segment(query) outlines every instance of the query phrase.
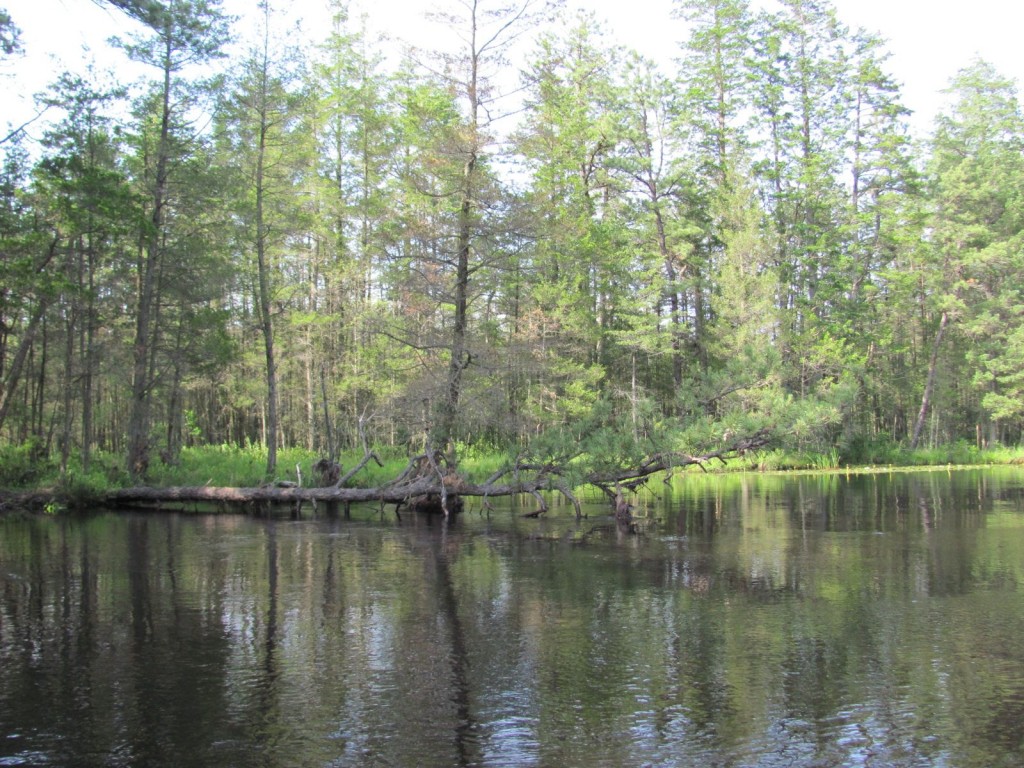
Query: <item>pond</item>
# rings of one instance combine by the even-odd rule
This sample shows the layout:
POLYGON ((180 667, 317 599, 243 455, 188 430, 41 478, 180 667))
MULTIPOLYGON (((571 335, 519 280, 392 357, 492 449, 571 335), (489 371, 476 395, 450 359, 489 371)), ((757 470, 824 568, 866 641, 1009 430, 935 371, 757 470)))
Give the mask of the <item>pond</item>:
POLYGON ((685 476, 659 495, 636 500, 637 533, 621 534, 595 498, 577 523, 570 507, 557 507, 539 521, 521 517, 531 507, 472 505, 453 523, 364 506, 345 515, 270 516, 101 512, 80 516, 0 520, 0 766, 920 766, 1007 766, 1024 764, 1024 469, 1004 469, 862 474, 685 476))

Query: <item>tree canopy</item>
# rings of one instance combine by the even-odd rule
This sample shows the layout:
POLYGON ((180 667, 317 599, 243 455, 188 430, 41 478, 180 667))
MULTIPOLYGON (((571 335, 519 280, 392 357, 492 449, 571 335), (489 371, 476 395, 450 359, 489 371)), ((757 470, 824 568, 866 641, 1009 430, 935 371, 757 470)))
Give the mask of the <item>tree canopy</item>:
MULTIPOLYGON (((597 18, 532 1, 451 0, 441 22, 457 30, 458 49, 407 52, 396 65, 340 0, 319 48, 301 51, 272 42, 287 35, 267 1, 257 41, 223 61, 226 42, 240 30, 214 0, 106 0, 141 23, 139 37, 121 44, 126 56, 151 66, 144 89, 108 88, 62 73, 43 97, 55 116, 39 144, 17 131, 0 148, 0 443, 33 445, 54 456, 118 454, 134 478, 191 444, 266 444, 272 476, 277 446, 303 446, 333 460, 343 451, 383 445, 412 456, 439 453, 453 470, 468 446, 494 447, 540 468, 584 456, 601 478, 659 456, 707 454, 767 430, 793 449, 857 453, 871 443, 1020 443, 1024 421, 1022 256, 1024 121, 1016 88, 984 61, 969 62, 950 84, 950 104, 928 141, 914 141, 882 40, 846 26, 826 0, 788 0, 765 12, 739 0, 678 0, 676 11, 691 22, 675 72, 611 43, 597 18), (208 77, 204 65, 217 57, 222 75, 208 77)), ((0 45, 7 54, 17 46, 16 20, 0 12, 0 45)))

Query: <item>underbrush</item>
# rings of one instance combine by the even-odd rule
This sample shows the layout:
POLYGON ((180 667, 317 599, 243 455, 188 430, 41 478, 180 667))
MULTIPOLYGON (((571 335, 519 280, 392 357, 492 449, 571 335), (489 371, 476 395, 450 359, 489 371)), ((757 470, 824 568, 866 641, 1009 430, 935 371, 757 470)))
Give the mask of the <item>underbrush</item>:
MULTIPOLYGON (((199 485, 234 487, 251 487, 266 482, 295 482, 307 487, 317 485, 319 480, 312 467, 322 456, 304 449, 291 448, 278 450, 275 477, 267 477, 265 473, 267 453, 265 447, 221 445, 183 449, 176 464, 152 466, 146 482, 154 486, 199 485)), ((373 487, 389 482, 399 476, 408 465, 409 458, 403 453, 382 450, 377 452, 380 463, 371 458, 348 482, 348 486, 373 487)), ((460 473, 472 482, 482 481, 499 469, 507 459, 505 454, 467 449, 460 459, 460 473)), ((360 450, 342 453, 340 460, 342 477, 365 458, 360 450)))
POLYGON ((947 446, 913 449, 893 443, 878 444, 861 451, 843 451, 835 447, 825 452, 806 452, 778 449, 753 452, 729 461, 727 466, 714 466, 715 471, 825 471, 858 467, 879 467, 975 466, 1024 464, 1024 447, 999 446, 982 449, 965 441, 947 446))
POLYGON ((29 487, 41 481, 53 471, 53 465, 39 444, 33 440, 19 445, 9 445, 0 447, 0 488, 20 488, 29 487))
POLYGON ((980 448, 975 444, 964 440, 949 445, 925 448, 912 449, 898 444, 884 443, 868 446, 861 455, 851 455, 847 464, 907 466, 988 465, 998 465, 1015 464, 1024 462, 1024 446, 995 446, 988 448, 980 448))
MULTIPOLYGON (((1024 447, 996 447, 982 450, 970 443, 962 442, 947 446, 913 450, 897 444, 885 443, 857 446, 855 450, 834 448, 820 452, 774 449, 754 451, 722 463, 710 462, 702 469, 715 472, 745 472, 824 471, 862 467, 907 467, 1024 464, 1024 447)), ((306 487, 319 485, 313 466, 321 456, 305 449, 291 448, 278 451, 277 470, 272 478, 265 475, 267 452, 263 446, 210 445, 183 449, 173 463, 154 459, 144 483, 155 487, 186 486, 250 487, 282 481, 299 482, 306 487)), ((25 445, 0 447, 0 490, 51 490, 70 507, 86 505, 110 490, 130 486, 131 480, 123 467, 123 456, 94 451, 88 472, 84 470, 78 457, 73 455, 64 474, 56 461, 31 442, 25 445)), ((482 483, 513 463, 509 453, 490 446, 459 445, 460 473, 470 483, 482 483)), ((410 458, 401 451, 379 451, 380 464, 372 459, 347 482, 348 486, 377 487, 397 478, 407 466, 410 458)), ((341 456, 342 476, 364 459, 361 451, 350 451, 341 456)), ((701 471, 701 467, 693 466, 688 471, 701 471)))

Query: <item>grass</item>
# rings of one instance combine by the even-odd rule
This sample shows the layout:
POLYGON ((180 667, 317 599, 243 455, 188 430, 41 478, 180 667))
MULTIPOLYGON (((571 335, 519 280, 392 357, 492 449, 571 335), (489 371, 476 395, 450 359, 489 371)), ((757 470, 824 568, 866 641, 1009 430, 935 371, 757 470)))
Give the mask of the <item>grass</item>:
POLYGON ((824 452, 793 451, 782 449, 772 449, 749 454, 730 461, 728 466, 714 468, 719 471, 826 471, 856 467, 889 466, 893 467, 970 466, 1024 464, 1024 447, 1009 447, 999 446, 981 450, 973 444, 960 442, 952 445, 912 450, 896 444, 879 444, 857 452, 843 451, 834 447, 824 452))
MULTIPOLYGON (((147 484, 159 487, 204 485, 228 487, 253 487, 265 482, 287 481, 297 482, 301 473, 302 486, 316 485, 316 480, 312 467, 321 458, 319 454, 304 449, 289 448, 278 451, 276 472, 272 478, 265 475, 267 452, 263 446, 247 446, 218 445, 184 448, 173 465, 154 461, 146 480, 147 484)), ((382 465, 370 460, 348 484, 366 487, 381 485, 396 478, 408 465, 408 456, 395 452, 378 451, 382 465)), ((471 481, 483 481, 507 462, 506 454, 468 448, 460 460, 460 472, 471 481)), ((359 450, 341 455, 342 474, 356 466, 364 457, 359 450)), ((128 485, 128 477, 110 477, 115 487, 128 485)))
POLYGON ((1024 463, 1024 446, 997 446, 990 448, 978 448, 975 444, 964 441, 960 441, 950 445, 912 450, 902 446, 889 444, 875 447, 868 450, 860 463, 871 465, 916 466, 975 465, 1002 465, 1024 463))
MULTIPOLYGON (((970 444, 961 443, 940 448, 911 450, 897 446, 882 446, 857 458, 834 447, 822 452, 777 449, 755 452, 708 468, 716 471, 829 471, 857 466, 903 466, 992 465, 1024 463, 1024 448, 997 448, 981 450, 970 444)), ((265 478, 266 451, 262 447, 207 446, 183 449, 178 465, 169 467, 161 464, 152 470, 147 482, 156 486, 182 485, 251 486, 270 480, 296 480, 296 464, 301 468, 303 485, 314 484, 312 465, 320 457, 303 449, 285 449, 278 453, 278 470, 274 478, 265 478)), ((471 482, 480 483, 511 463, 510 454, 497 449, 460 445, 460 474, 471 482)), ((383 484, 397 477, 407 465, 408 458, 405 454, 381 452, 383 467, 371 461, 350 481, 350 485, 369 487, 383 484)), ((362 459, 362 452, 351 452, 340 457, 344 472, 362 459)))
MULTIPOLYGON (((979 449, 971 443, 961 442, 948 446, 914 450, 888 443, 862 447, 855 453, 834 448, 821 452, 776 449, 754 452, 732 460, 726 465, 716 463, 706 468, 712 471, 828 471, 861 467, 904 467, 1024 464, 1024 447, 1002 447, 979 449)), ((320 456, 307 450, 292 448, 279 451, 276 476, 266 477, 266 449, 261 446, 210 445, 183 449, 175 464, 153 461, 146 483, 155 487, 204 485, 231 487, 249 487, 280 480, 296 481, 300 471, 304 487, 316 484, 312 466, 320 456)), ((31 445, 0 447, 0 490, 51 490, 70 505, 86 504, 110 489, 131 485, 121 456, 95 452, 89 472, 85 472, 75 456, 62 476, 56 462, 31 445)), ((460 451, 460 474, 470 482, 480 483, 510 464, 510 455, 492 447, 461 445, 460 451)), ((394 479, 407 467, 408 457, 403 453, 381 451, 383 466, 371 461, 348 484, 372 488, 394 479)), ((362 460, 362 452, 351 452, 340 457, 344 472, 362 460)))

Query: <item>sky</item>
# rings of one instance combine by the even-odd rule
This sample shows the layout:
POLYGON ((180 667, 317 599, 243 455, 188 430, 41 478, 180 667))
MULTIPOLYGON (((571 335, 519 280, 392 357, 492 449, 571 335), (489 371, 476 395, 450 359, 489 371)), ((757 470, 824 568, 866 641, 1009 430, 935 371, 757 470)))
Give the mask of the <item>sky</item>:
MULTIPOLYGON (((904 102, 914 113, 911 124, 918 135, 925 136, 945 101, 942 92, 956 72, 980 56, 994 65, 999 73, 1024 83, 1024 58, 1019 41, 1024 24, 1024 3, 1008 0, 832 0, 841 21, 853 28, 862 27, 888 41, 889 70, 902 86, 904 102)), ((120 75, 128 71, 121 53, 110 51, 105 40, 114 35, 126 35, 133 26, 122 14, 95 0, 0 0, 22 30, 26 55, 0 61, 0 138, 7 135, 6 125, 18 126, 35 114, 32 97, 65 69, 83 71, 85 62, 94 58, 99 66, 116 66, 120 75)), ((606 21, 612 37, 652 58, 670 63, 686 35, 685 22, 671 18, 672 0, 568 0, 568 6, 587 8, 606 21)), ((372 27, 402 39, 429 45, 430 25, 422 21, 422 12, 436 4, 432 0, 353 0, 354 14, 364 7, 372 27)), ((323 0, 279 0, 279 5, 291 8, 312 21, 310 25, 319 35, 326 17, 323 0)), ((255 6, 255 0, 225 0, 225 7, 235 13, 255 6)), ((772 0, 753 0, 767 6, 772 0)))

